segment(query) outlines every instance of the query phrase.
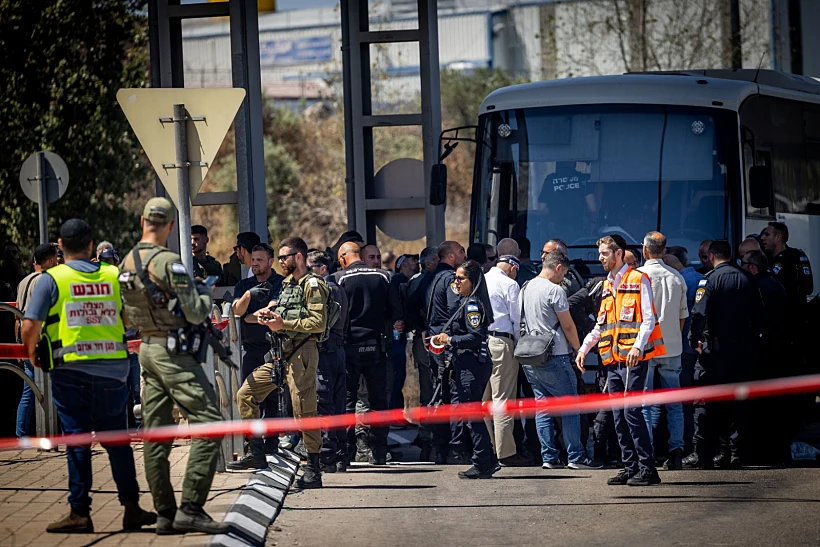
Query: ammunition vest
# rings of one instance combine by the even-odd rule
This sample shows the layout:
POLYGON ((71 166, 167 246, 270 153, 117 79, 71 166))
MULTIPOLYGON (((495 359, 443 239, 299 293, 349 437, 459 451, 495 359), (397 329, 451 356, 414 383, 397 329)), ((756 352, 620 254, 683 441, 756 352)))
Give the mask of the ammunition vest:
MULTIPOLYGON (((163 334, 170 330, 175 330, 188 326, 187 320, 173 309, 169 310, 169 305, 176 297, 165 287, 160 287, 156 282, 152 282, 153 287, 146 287, 136 266, 133 254, 142 249, 136 249, 127 255, 120 268, 119 283, 125 311, 130 323, 140 331, 142 335, 163 334)), ((157 247, 149 250, 142 261, 141 270, 147 273, 150 262, 159 254, 163 252, 172 252, 163 247, 157 247)))
MULTIPOLYGON (((601 306, 597 320, 601 331, 601 337, 598 344, 599 354, 604 365, 626 362, 629 353, 633 347, 642 323, 641 290, 642 278, 645 274, 629 268, 622 278, 618 290, 614 291, 609 278, 604 281, 601 306)), ((644 361, 667 354, 657 318, 651 333, 642 351, 640 360, 644 361)), ((657 316, 653 301, 653 312, 657 316)))
MULTIPOLYGON (((286 321, 306 318, 308 315, 308 310, 304 301, 304 284, 307 283, 312 274, 307 274, 300 279, 297 283, 290 283, 284 284, 279 296, 276 307, 274 311, 286 321)), ((300 341, 311 336, 316 336, 307 333, 288 331, 284 331, 288 338, 294 341, 300 341)))
POLYGON ((125 341, 125 331, 120 315, 122 308, 119 285, 117 281, 118 271, 116 267, 101 263, 97 272, 87 273, 77 271, 65 264, 52 267, 47 273, 55 280, 58 291, 58 301, 49 309, 44 333, 51 343, 53 364, 98 360, 118 360, 127 358, 127 345, 125 341))

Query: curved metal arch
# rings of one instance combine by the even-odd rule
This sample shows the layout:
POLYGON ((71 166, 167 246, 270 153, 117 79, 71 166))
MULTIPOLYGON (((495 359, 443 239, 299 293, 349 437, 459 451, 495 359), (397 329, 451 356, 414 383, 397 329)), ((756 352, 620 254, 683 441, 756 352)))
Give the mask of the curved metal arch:
POLYGON ((43 405, 44 398, 43 394, 34 381, 25 374, 25 371, 18 366, 7 362, 0 362, 0 370, 6 370, 14 373, 23 379, 32 391, 37 399, 39 404, 43 405))

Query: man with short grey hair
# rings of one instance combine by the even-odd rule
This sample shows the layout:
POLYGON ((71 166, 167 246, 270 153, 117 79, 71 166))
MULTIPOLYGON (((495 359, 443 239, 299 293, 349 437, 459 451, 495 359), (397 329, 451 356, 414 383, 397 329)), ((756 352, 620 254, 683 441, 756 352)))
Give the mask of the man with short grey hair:
MULTIPOLYGON (((572 266, 568 264, 565 276, 561 283, 562 288, 567 292, 567 296, 571 296, 580 290, 583 285, 583 278, 576 272, 572 266)), ((559 251, 564 255, 568 257, 569 254, 567 245, 563 240, 556 238, 547 240, 542 249, 541 255, 542 261, 547 254, 555 251, 559 251)))
POLYGON ((504 238, 498 242, 496 249, 498 256, 513 256, 517 258, 520 257, 520 249, 518 243, 514 239, 510 238, 504 238))
MULTIPOLYGON (((648 232, 644 238, 643 253, 647 260, 640 270, 649 277, 656 313, 666 349, 666 355, 649 360, 645 391, 652 391, 655 371, 660 373, 661 387, 665 389, 680 389, 681 355, 683 350, 682 331, 685 320, 689 315, 686 296, 687 288, 684 278, 674 269, 664 263, 662 258, 666 251, 666 237, 658 232, 648 232)), ((682 461, 684 444, 683 433, 683 411, 681 403, 666 405, 669 434, 669 457, 664 468, 672 470, 682 469, 682 461)), ((653 438, 653 428, 657 426, 660 419, 660 407, 656 405, 642 408, 651 439, 653 438)))

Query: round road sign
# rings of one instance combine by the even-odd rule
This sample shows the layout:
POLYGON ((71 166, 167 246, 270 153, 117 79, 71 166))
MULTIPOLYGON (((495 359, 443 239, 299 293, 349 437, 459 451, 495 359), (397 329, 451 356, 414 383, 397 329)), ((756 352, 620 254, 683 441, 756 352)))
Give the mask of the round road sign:
POLYGON ((40 199, 38 172, 38 155, 42 153, 44 157, 42 173, 46 180, 46 188, 47 202, 51 203, 62 197, 67 189, 69 178, 68 170, 65 162, 57 154, 47 151, 32 154, 26 159, 21 169, 19 178, 22 189, 26 197, 38 204, 40 199))

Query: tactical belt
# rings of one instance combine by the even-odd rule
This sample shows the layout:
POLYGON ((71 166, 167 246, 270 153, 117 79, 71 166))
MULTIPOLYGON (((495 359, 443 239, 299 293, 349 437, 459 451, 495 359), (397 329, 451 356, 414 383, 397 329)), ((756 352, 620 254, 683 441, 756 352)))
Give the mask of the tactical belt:
POLYGON ((167 347, 167 336, 149 336, 141 338, 143 343, 159 345, 163 347, 167 347))

